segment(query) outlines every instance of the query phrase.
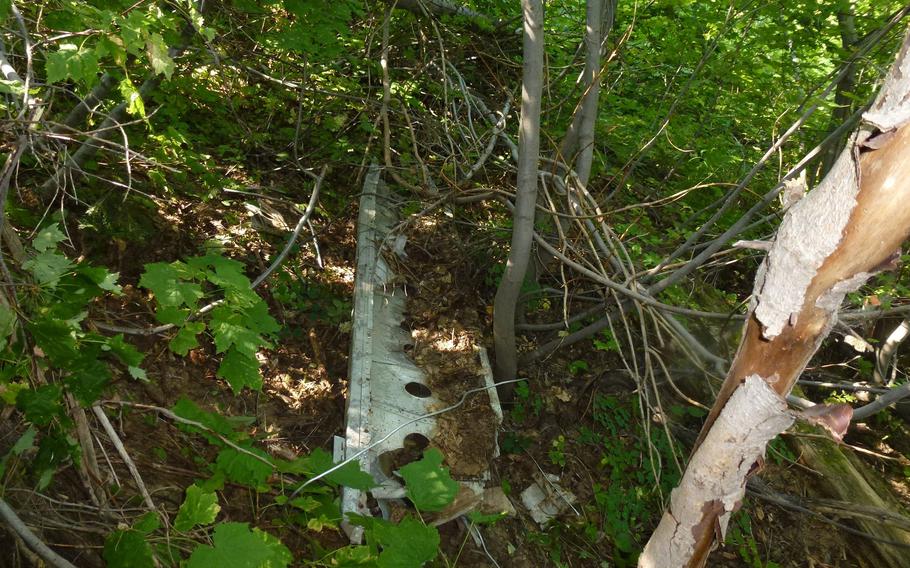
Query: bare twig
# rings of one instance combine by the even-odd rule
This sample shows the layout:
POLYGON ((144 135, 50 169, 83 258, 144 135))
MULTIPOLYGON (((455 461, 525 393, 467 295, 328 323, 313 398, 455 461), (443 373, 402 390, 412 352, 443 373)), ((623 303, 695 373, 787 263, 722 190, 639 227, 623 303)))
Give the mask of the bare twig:
POLYGON ((10 506, 0 497, 0 518, 7 523, 26 544, 32 550, 46 562, 56 568, 76 568, 73 564, 60 556, 49 547, 36 535, 29 529, 10 506))
POLYGON ((96 404, 92 408, 94 414, 101 424, 113 444, 129 470, 148 509, 154 511, 156 507, 149 493, 137 468, 116 432, 108 418, 101 407, 96 404))

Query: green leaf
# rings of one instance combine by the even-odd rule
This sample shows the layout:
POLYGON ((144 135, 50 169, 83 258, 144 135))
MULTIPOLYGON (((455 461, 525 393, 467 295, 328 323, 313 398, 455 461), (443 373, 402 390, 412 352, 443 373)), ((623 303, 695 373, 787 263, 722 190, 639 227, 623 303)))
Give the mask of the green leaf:
POLYGON ((13 455, 20 455, 34 446, 34 442, 36 435, 36 431, 34 426, 30 426, 19 438, 10 451, 13 455))
POLYGON ((22 391, 18 394, 16 402, 18 407, 25 415, 26 419, 37 425, 42 426, 48 425, 51 421, 62 413, 61 395, 62 391, 59 385, 45 385, 33 390, 22 391))
POLYGON ((186 306, 192 309, 196 307, 196 302, 203 297, 203 291, 198 284, 177 281, 181 278, 177 268, 174 264, 158 263, 145 264, 145 271, 140 279, 140 285, 152 291, 160 305, 166 307, 175 307, 186 306))
POLYGON ((251 282, 245 274, 243 263, 217 254, 210 254, 205 256, 196 258, 197 263, 214 268, 214 273, 208 272, 207 277, 210 282, 227 290, 233 288, 243 290, 247 290, 251 289, 251 282))
POLYGON ((0 478, 5 474, 6 464, 8 460, 11 456, 17 456, 21 455, 28 450, 34 447, 34 442, 36 435, 36 431, 34 426, 29 426, 25 433, 22 434, 17 441, 9 451, 0 461, 0 478))
POLYGON ((26 261, 21 265, 26 269, 30 271, 39 285, 45 286, 50 289, 55 289, 63 276, 72 270, 75 265, 65 256, 52 251, 45 251, 26 261))
POLYGON ((140 517, 134 524, 132 529, 146 535, 150 534, 161 527, 161 522, 157 512, 153 511, 149 511, 140 517))
POLYGON ((43 252, 56 249, 58 243, 66 240, 66 236, 62 232, 57 224, 52 224, 42 229, 35 237, 32 241, 32 245, 35 250, 39 252, 43 252))
POLYGON ((419 461, 408 464, 400 469, 400 473, 406 484, 408 497, 419 511, 438 511, 443 509, 453 501, 458 492, 458 484, 450 477, 448 468, 442 467, 443 455, 437 448, 430 448, 424 453, 424 457, 419 461))
POLYGON ((269 314, 267 305, 262 299, 257 297, 257 302, 245 310, 246 320, 246 324, 249 328, 254 330, 261 334, 273 334, 278 332, 282 329, 275 319, 269 314))
POLYGON ((204 525, 211 524, 215 519, 220 509, 217 495, 213 492, 205 491, 195 484, 187 487, 185 500, 179 510, 174 525, 175 529, 182 532, 188 531, 197 525, 204 525))
POLYGON ((148 381, 148 377, 146 371, 141 368, 132 366, 128 366, 127 370, 131 377, 137 380, 142 381, 148 381))
POLYGON ((99 70, 99 57, 97 52, 93 49, 69 43, 62 43, 57 51, 48 55, 46 64, 47 82, 52 83, 67 79, 72 79, 89 87, 96 81, 99 70))
POLYGON ((205 330, 206 326, 204 322, 189 322, 182 326, 178 331, 174 338, 170 341, 169 346, 172 351, 182 356, 186 356, 190 350, 196 348, 199 344, 197 338, 198 334, 205 330))
POLYGON ((152 22, 142 10, 137 9, 129 12, 126 18, 119 18, 119 22, 121 30, 121 37, 127 50, 130 54, 138 56, 145 45, 145 39, 149 33, 148 30, 152 22))
POLYGON ((148 57, 152 67, 156 74, 163 74, 169 80, 174 72, 175 66, 173 59, 169 55, 167 46, 162 36, 157 33, 151 33, 146 43, 148 57))
POLYGON ((331 566, 336 567, 361 567, 374 568, 379 566, 378 562, 378 558, 368 546, 350 546, 338 549, 331 555, 331 566))
POLYGON ((128 77, 124 77, 119 84, 119 90, 124 99, 127 104, 127 112, 131 115, 145 118, 145 111, 144 102, 140 93, 128 77))
MULTIPOLYGON (((185 397, 181 397, 171 410, 177 415, 185 419, 200 423, 215 432, 233 441, 237 441, 237 435, 231 422, 220 414, 205 411, 200 408, 193 402, 185 397)), ((220 443, 217 438, 212 437, 203 432, 212 443, 220 443)), ((198 428, 191 426, 180 426, 191 431, 200 431, 198 428)))
POLYGON ((294 560, 291 552, 275 537, 257 528, 249 529, 247 523, 221 523, 215 527, 213 537, 213 546, 200 545, 194 550, 186 564, 187 568, 284 568, 294 560))
POLYGON ((254 355, 243 353, 233 346, 227 353, 223 359, 216 374, 227 381, 236 396, 245 386, 257 391, 262 387, 262 379, 259 369, 259 363, 254 355))
POLYGON ((254 356, 263 342, 261 338, 257 332, 249 328, 242 313, 237 312, 226 306, 220 306, 211 311, 211 318, 209 326, 213 333, 217 352, 222 353, 233 347, 245 355, 254 356))
MULTIPOLYGON (((353 460, 325 477, 324 479, 332 483, 345 486, 364 491, 371 489, 378 485, 370 474, 361 470, 359 460, 353 460)), ((330 454, 321 448, 315 448, 306 459, 311 469, 311 477, 322 473, 335 465, 330 454)))
POLYGON ((80 265, 77 269, 78 273, 86 277, 101 289, 112 292, 115 294, 120 295, 122 291, 122 287, 117 284, 119 277, 119 273, 115 272, 109 272, 105 267, 97 267, 84 265, 80 265))
POLYGON ((471 511, 467 516, 471 523, 483 525, 488 524, 492 524, 508 516, 508 511, 503 511, 498 513, 484 514, 477 511, 471 511))
POLYGON ((15 325, 17 318, 16 313, 4 304, 0 304, 0 352, 8 345, 8 339, 13 333, 15 329, 15 325))
POLYGON ((98 400, 111 379, 111 374, 108 366, 95 359, 87 362, 80 362, 80 368, 64 381, 68 389, 83 406, 89 406, 98 400))
MULTIPOLYGON (((226 448, 220 451, 216 460, 216 469, 224 473, 229 480, 257 489, 267 487, 266 483, 274 468, 266 463, 246 453, 240 452, 232 448, 226 448)), ((248 451, 268 460, 268 454, 256 448, 248 447, 248 451)))
POLYGON ((15 405, 19 393, 29 390, 28 383, 24 382, 16 382, 0 385, 0 400, 9 405, 15 405))
POLYGON ((160 322, 166 324, 171 324, 177 326, 183 326, 192 311, 188 309, 170 306, 160 306, 156 312, 156 319, 160 322))
POLYGON ((61 367, 67 367, 71 362, 79 357, 79 351, 77 341, 73 329, 67 322, 51 318, 36 320, 27 326, 37 345, 54 364, 61 367))
POLYGON ((127 366, 137 367, 142 363, 144 356, 136 347, 126 342, 122 333, 118 335, 108 338, 106 343, 110 350, 115 355, 127 366))
POLYGON ((78 48, 73 44, 61 44, 56 52, 48 54, 45 67, 46 71, 46 79, 48 83, 54 83, 65 79, 69 77, 68 62, 78 48))
POLYGON ((435 558, 438 554, 440 539, 438 532, 435 527, 425 525, 421 522, 411 517, 406 517, 397 525, 387 522, 378 522, 374 527, 374 536, 376 540, 382 547, 378 563, 381 568, 413 568, 421 566, 435 558))
POLYGON ((106 540, 103 555, 108 568, 154 568, 155 564, 153 560, 151 549, 143 534, 134 530, 118 530, 110 534, 106 540))

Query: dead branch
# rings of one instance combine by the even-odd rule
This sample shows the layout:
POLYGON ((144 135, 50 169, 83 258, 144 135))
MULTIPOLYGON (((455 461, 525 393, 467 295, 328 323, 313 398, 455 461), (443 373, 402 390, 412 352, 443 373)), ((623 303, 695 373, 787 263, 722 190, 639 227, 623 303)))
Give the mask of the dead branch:
POLYGON ((49 547, 25 525, 13 509, 0 497, 0 516, 7 524, 28 546, 33 551, 46 562, 56 568, 77 568, 72 564, 60 556, 49 547))

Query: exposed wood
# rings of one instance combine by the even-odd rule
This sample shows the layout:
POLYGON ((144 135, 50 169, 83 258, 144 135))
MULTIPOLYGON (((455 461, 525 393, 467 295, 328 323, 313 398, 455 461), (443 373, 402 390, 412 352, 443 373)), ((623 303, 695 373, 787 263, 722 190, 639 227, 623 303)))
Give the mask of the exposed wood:
MULTIPOLYGON (((863 118, 864 122, 821 184, 788 210, 765 262, 758 268, 749 316, 743 338, 723 386, 703 428, 690 463, 679 487, 674 491, 669 508, 638 562, 643 567, 703 566, 714 540, 723 538, 730 515, 737 505, 719 486, 704 484, 704 471, 740 475, 739 484, 744 488, 749 468, 726 461, 713 446, 720 443, 712 432, 721 427, 725 432, 731 420, 737 420, 741 410, 732 405, 745 385, 760 377, 783 401, 835 322, 844 295, 859 288, 871 275, 891 267, 910 231, 910 209, 905 205, 910 197, 910 86, 910 40, 908 35, 877 98, 863 118)), ((744 430, 734 434, 745 436, 741 442, 751 449, 764 440, 766 432, 744 430)))

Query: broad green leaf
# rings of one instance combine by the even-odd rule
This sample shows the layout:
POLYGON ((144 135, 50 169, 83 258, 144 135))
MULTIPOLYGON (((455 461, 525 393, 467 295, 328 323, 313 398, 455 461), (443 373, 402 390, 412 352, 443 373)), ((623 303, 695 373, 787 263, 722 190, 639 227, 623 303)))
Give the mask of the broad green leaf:
POLYGON ((61 367, 66 367, 71 362, 79 357, 79 349, 74 330, 67 322, 56 319, 39 319, 26 326, 32 335, 37 345, 52 363, 61 367))
POLYGON ((65 379, 65 383, 68 389, 83 406, 89 406, 98 400, 111 379, 111 374, 107 365, 98 360, 94 360, 89 364, 79 370, 72 373, 71 376, 65 379))
POLYGON ((419 461, 408 464, 400 469, 400 474, 406 483, 407 495, 419 511, 438 511, 443 509, 453 501, 458 492, 458 484, 450 477, 448 468, 442 467, 443 455, 437 448, 430 448, 424 454, 423 458, 419 461))
POLYGON ((119 277, 119 273, 115 272, 109 272, 105 267, 98 267, 83 265, 77 267, 77 272, 90 280, 101 289, 112 292, 118 295, 122 292, 122 287, 117 284, 119 277))
POLYGON ((257 528, 249 529, 247 523, 221 523, 215 527, 213 537, 213 546, 200 545, 194 550, 186 564, 187 568, 284 568, 294 560, 291 552, 275 537, 257 528))
POLYGON ((52 251, 45 251, 38 254, 34 257, 24 262, 22 266, 33 274, 38 284, 51 289, 55 289, 63 276, 72 270, 75 265, 65 256, 52 251))
POLYGON ((134 524, 132 529, 146 535, 150 534, 161 527, 161 521, 157 511, 150 511, 141 516, 134 524))
POLYGON ((32 448, 34 445, 34 441, 37 433, 34 426, 30 426, 22 435, 13 446, 10 451, 14 455, 20 455, 27 450, 32 448))
POLYGON ((42 386, 32 390, 23 391, 18 394, 16 402, 18 407, 25 415, 26 419, 39 426, 47 425, 62 413, 61 395, 62 391, 59 385, 54 384, 42 386))
POLYGON ((488 524, 492 524, 508 516, 508 512, 504 511, 499 513, 483 514, 476 511, 471 511, 468 515, 468 519, 471 523, 483 525, 488 524))
POLYGON ((281 328, 277 321, 269 314, 267 304, 262 299, 257 297, 257 301, 251 306, 244 311, 246 318, 245 322, 247 326, 261 334, 273 334, 279 332, 281 328))
POLYGON ((56 52, 48 54, 45 67, 46 71, 46 79, 48 83, 53 83, 69 78, 68 62, 79 48, 73 44, 61 44, 56 52))
POLYGON ((48 83, 52 83, 67 79, 72 79, 89 87, 96 81, 99 70, 98 55, 94 49, 69 43, 64 43, 59 46, 58 51, 52 53, 47 56, 46 70, 48 83))
POLYGON ((170 341, 169 346, 174 353, 184 356, 192 349, 196 348, 199 344, 197 338, 198 334, 205 330, 206 326, 204 322, 189 322, 182 326, 178 331, 174 338, 170 341))
POLYGON ((145 46, 147 36, 152 22, 148 16, 142 10, 136 9, 129 12, 128 16, 119 19, 120 27, 120 36, 123 40, 124 46, 130 54, 138 56, 145 46))
MULTIPOLYGON (((44 433, 40 441, 38 451, 32 463, 34 470, 38 475, 37 487, 44 490, 52 480, 57 468, 71 460, 82 460, 81 448, 72 437, 61 430, 67 427, 53 423, 44 433)), ((61 424, 66 423, 68 419, 64 418, 59 420, 61 424)))
POLYGON ((169 80, 175 69, 175 65, 173 60, 168 53, 168 48, 160 34, 156 33, 150 34, 146 44, 148 57, 154 71, 158 74, 162 74, 169 80))
POLYGON ((142 363, 144 356, 136 347, 126 342, 122 333, 107 339, 107 345, 113 354, 117 356, 126 366, 138 367, 142 363))
POLYGON ((110 534, 106 540, 103 555, 108 568, 154 568, 155 564, 153 560, 151 548, 142 533, 134 530, 118 530, 110 534))
POLYGON ((238 394, 245 386, 257 391, 262 387, 262 378, 259 369, 259 364, 254 354, 250 355, 242 352, 233 346, 226 353, 216 374, 227 381, 231 387, 234 394, 238 394))
POLYGON ((161 263, 150 263, 145 266, 145 271, 140 279, 140 285, 152 291, 160 305, 166 307, 177 307, 184 306, 195 308, 197 301, 203 297, 203 291, 198 284, 177 281, 180 277, 177 268, 171 264, 161 263))
POLYGON ((185 500, 179 510, 174 523, 174 528, 179 531, 185 532, 198 525, 205 525, 213 523, 220 509, 216 493, 205 491, 195 484, 187 487, 185 500))
POLYGON ((133 366, 128 366, 127 370, 131 377, 137 380, 142 381, 148 381, 148 377, 146 371, 141 368, 133 366))
MULTIPOLYGON (((327 481, 360 490, 369 490, 376 486, 375 480, 369 473, 362 471, 358 460, 353 460, 325 477, 327 481)), ((335 465, 330 454, 321 448, 315 448, 307 458, 312 472, 311 476, 317 475, 329 469, 335 465)))
POLYGON ((211 311, 211 318, 209 326, 213 334, 217 352, 222 353, 233 347, 245 355, 253 357, 263 343, 263 341, 257 332, 249 328, 242 313, 237 312, 226 306, 220 306, 211 311))
POLYGON ((29 385, 24 381, 20 382, 16 382, 0 385, 0 400, 9 405, 15 405, 18 397, 19 393, 29 390, 29 385))
MULTIPOLYGON (((156 319, 160 322, 166 324, 170 324, 182 327, 191 313, 191 309, 169 306, 159 306, 156 312, 156 319)), ((204 331, 204 323, 202 328, 204 331)))
POLYGON ((379 522, 374 525, 374 536, 382 548, 378 563, 381 568, 414 568, 422 566, 436 557, 439 549, 440 539, 438 532, 435 527, 425 525, 421 522, 411 517, 406 517, 397 525, 387 522, 379 522))
MULTIPOLYGON (((240 452, 232 448, 224 448, 218 455, 216 461, 216 469, 224 473, 229 480, 257 489, 266 487, 266 483, 274 468, 266 463, 246 453, 240 452)), ((268 460, 268 454, 256 448, 244 448, 253 453, 268 460)))
MULTIPOLYGON (((208 412, 200 408, 192 401, 182 396, 175 405, 171 409, 174 413, 182 418, 199 423, 229 439, 237 441, 238 437, 231 422, 222 415, 218 413, 208 412)), ((191 426, 185 426, 192 431, 199 431, 198 428, 191 426)), ((216 438, 210 438, 211 443, 219 443, 216 438)))
POLYGON ((35 250, 39 252, 43 252, 56 249, 58 243, 66 240, 66 237, 57 224, 51 224, 39 231, 32 241, 32 245, 35 250))
POLYGON ((119 84, 119 90, 124 99, 127 104, 127 111, 130 115, 145 118, 145 111, 144 102, 140 93, 128 77, 124 77, 119 84))

